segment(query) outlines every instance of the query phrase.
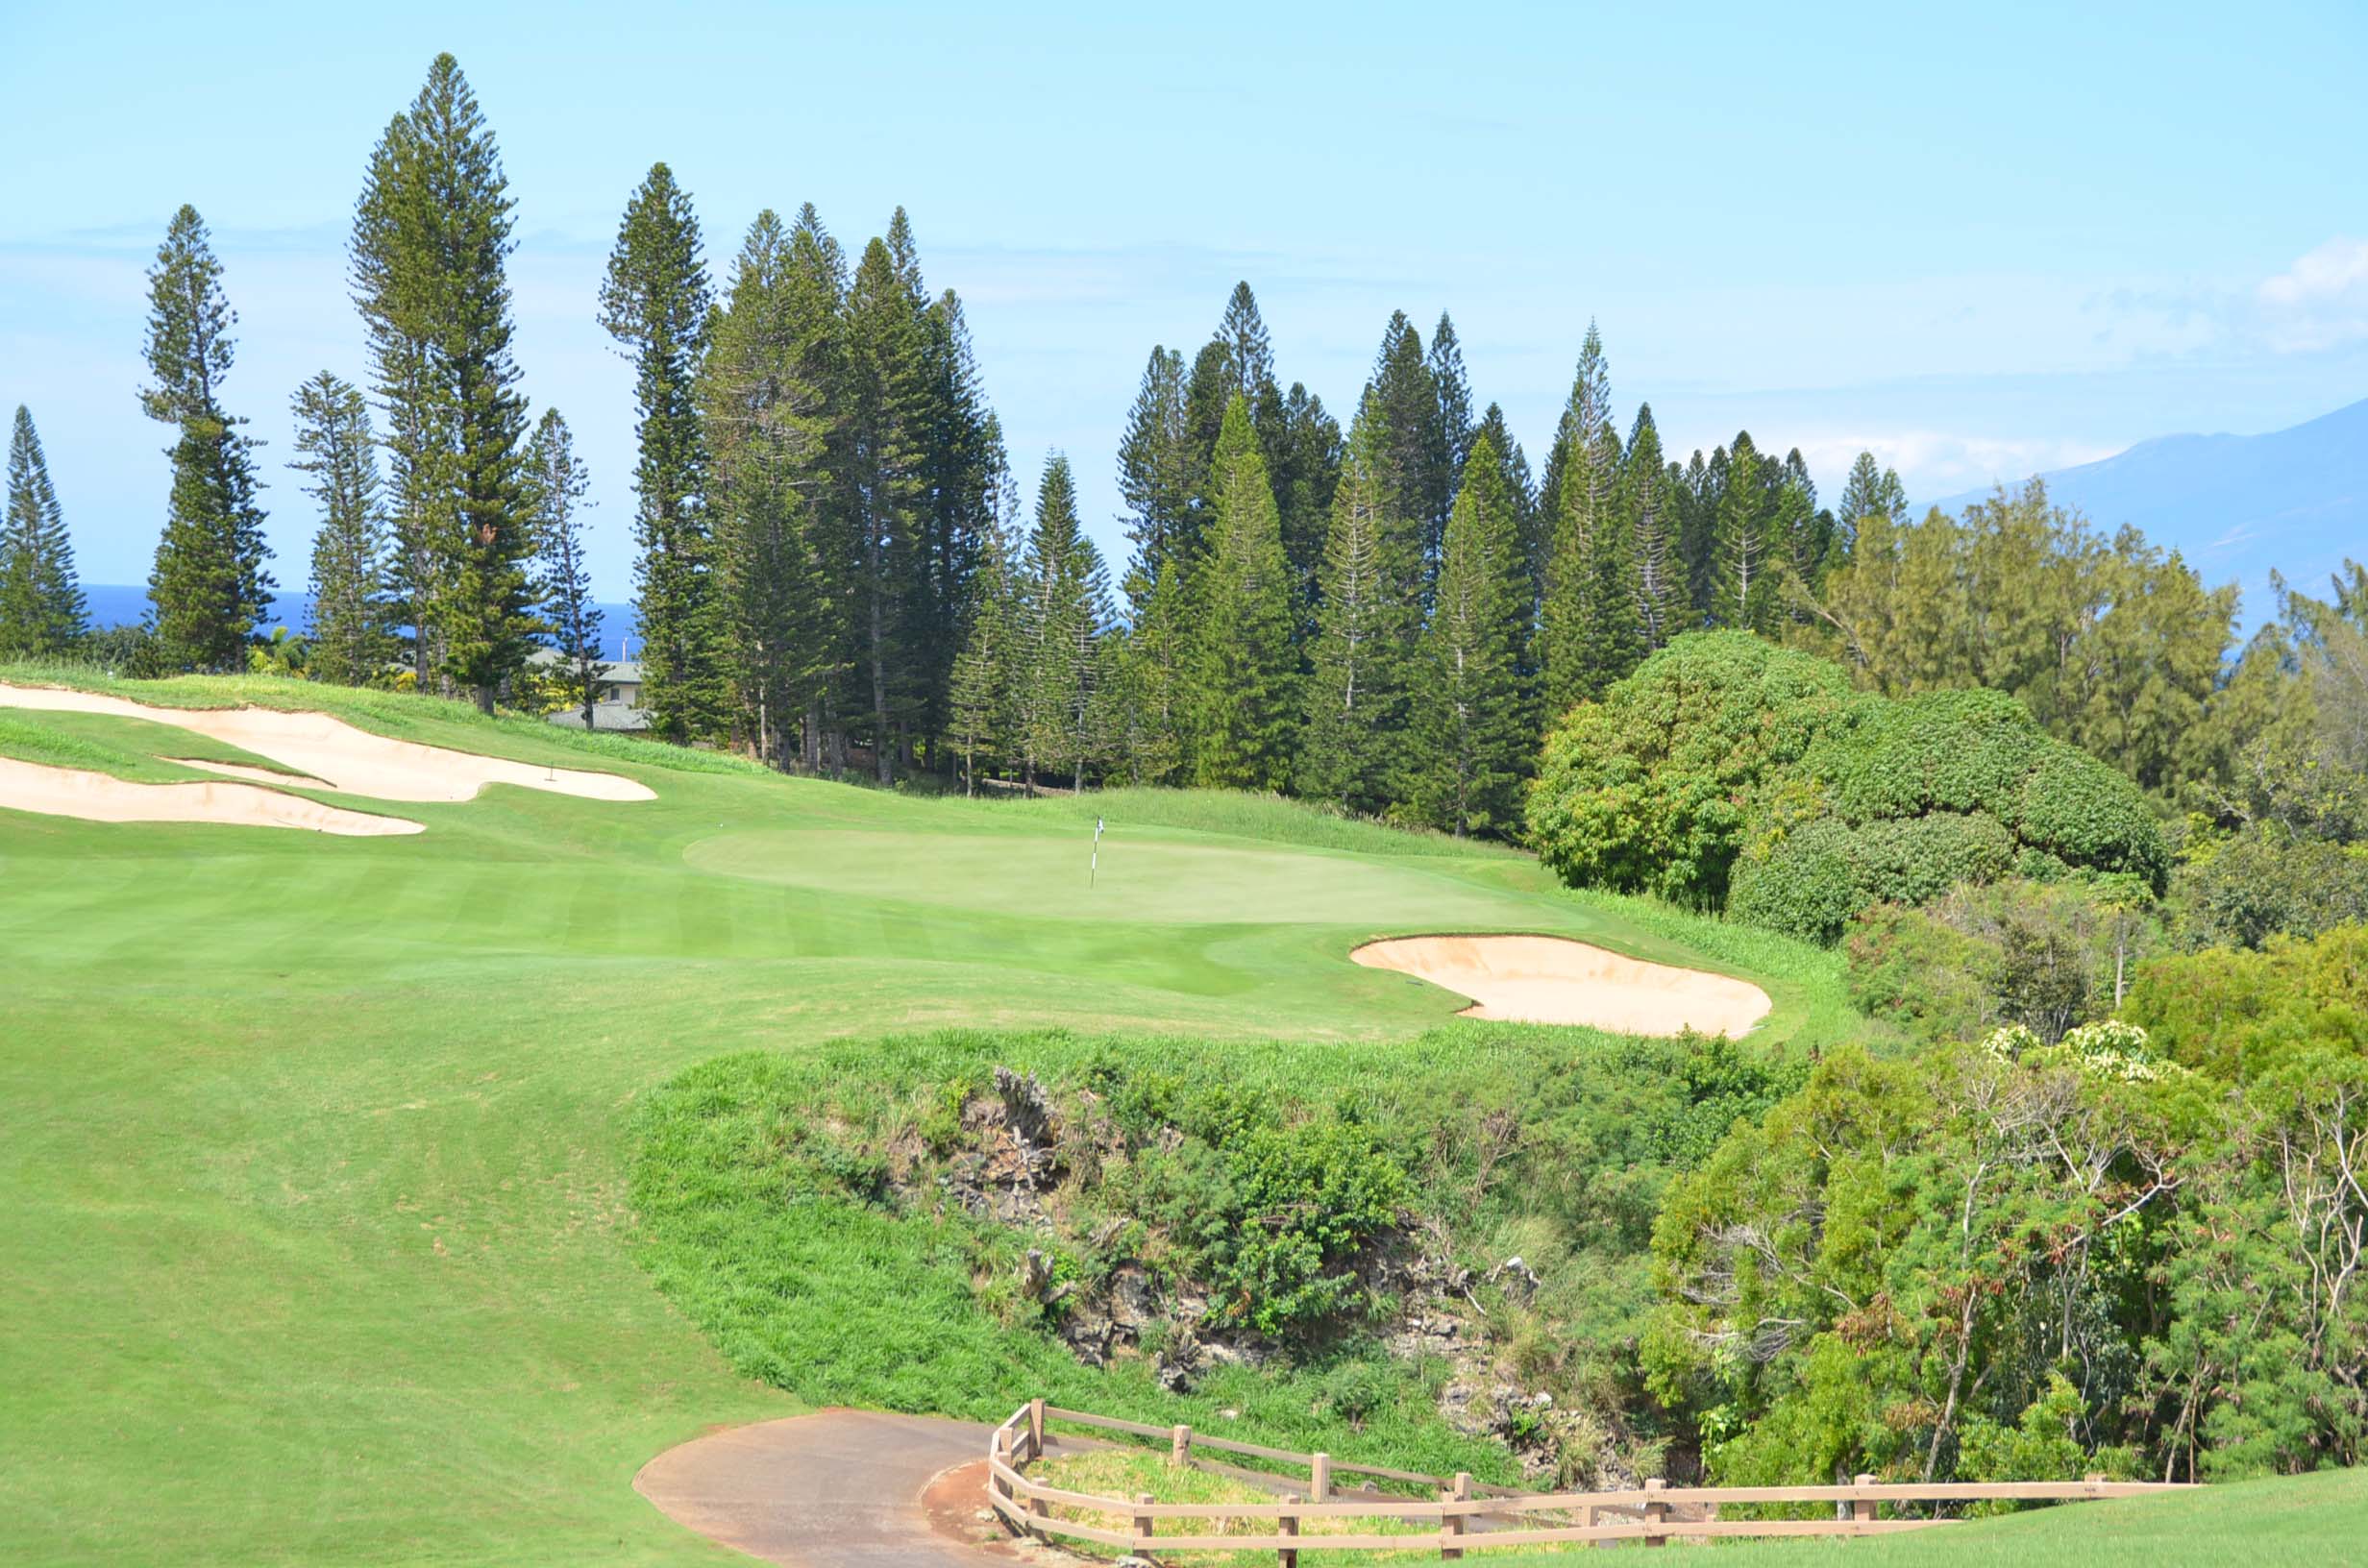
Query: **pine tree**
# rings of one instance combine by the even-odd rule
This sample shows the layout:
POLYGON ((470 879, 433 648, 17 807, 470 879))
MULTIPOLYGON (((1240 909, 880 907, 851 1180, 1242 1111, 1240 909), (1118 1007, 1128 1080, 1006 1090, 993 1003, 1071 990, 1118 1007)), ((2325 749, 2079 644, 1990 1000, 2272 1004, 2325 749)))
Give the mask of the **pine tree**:
POLYGON ((989 502, 998 481, 992 468, 1000 460, 999 432, 990 439, 995 421, 988 408, 961 301, 952 289, 946 289, 924 310, 925 359, 922 472, 925 499, 916 549, 907 557, 910 570, 904 613, 914 663, 915 724, 931 747, 930 767, 937 767, 936 743, 949 724, 952 667, 961 648, 972 576, 978 570, 986 534, 996 526, 989 502))
POLYGON ((1389 515, 1395 497, 1382 471, 1382 420, 1370 402, 1352 426, 1333 504, 1300 754, 1295 775, 1299 794, 1374 815, 1389 805, 1400 759, 1408 657, 1418 611, 1413 592, 1420 569, 1411 557, 1414 528, 1389 515))
POLYGON ((1855 460, 1835 513, 1836 537, 1834 547, 1837 566, 1848 560, 1864 520, 1880 514, 1895 524, 1908 522, 1909 512, 1905 490, 1895 470, 1880 469, 1871 452, 1862 452, 1855 460))
POLYGON ((1547 712, 1557 716, 1577 701, 1596 696, 1641 657, 1632 555, 1616 504, 1621 457, 1600 334, 1591 322, 1558 435, 1556 461, 1549 465, 1549 481, 1559 487, 1542 501, 1554 512, 1541 624, 1540 668, 1547 712))
POLYGON ((1476 433, 1468 374, 1459 340, 1449 315, 1443 310, 1434 331, 1427 360, 1439 402, 1441 422, 1451 489, 1461 485, 1463 472, 1476 433))
POLYGON ((1279 516, 1246 399, 1238 394, 1228 405, 1213 463, 1216 501, 1214 527, 1205 560, 1192 581, 1195 616, 1192 699, 1196 782, 1205 786, 1280 790, 1289 780, 1298 711, 1296 660, 1291 643, 1293 622, 1289 567, 1282 549, 1279 516))
POLYGON ((1190 445, 1184 364, 1181 354, 1155 346, 1146 366, 1119 450, 1119 489, 1127 509, 1125 527, 1134 550, 1127 579, 1130 603, 1139 617, 1161 571, 1184 551, 1192 517, 1196 467, 1190 445))
MULTIPOLYGON (((1021 674, 1017 664, 1021 611, 1009 539, 999 520, 990 526, 981 543, 978 566, 969 584, 970 599, 962 646, 952 669, 950 689, 950 736, 960 759, 965 796, 974 796, 977 766, 981 752, 991 754, 1011 745, 1015 689, 1021 674)), ((1007 475, 999 478, 999 491, 1007 475)))
POLYGON ((1639 658, 1661 648, 1689 626, 1689 607, 1679 542, 1679 510, 1668 465, 1665 461, 1649 404, 1640 404, 1619 471, 1616 507, 1626 538, 1633 581, 1639 658))
POLYGON ((678 742, 711 738, 724 731, 728 702, 710 523, 705 504, 706 453, 694 385, 714 309, 696 213, 665 162, 654 163, 627 204, 599 297, 599 321, 635 366, 637 463, 634 469, 637 621, 642 643, 643 703, 654 734, 678 742))
POLYGON ((1235 283, 1214 337, 1223 348, 1233 380, 1229 392, 1244 397, 1255 416, 1260 403, 1276 385, 1270 335, 1250 287, 1246 281, 1235 283))
POLYGON ((357 687, 380 682, 401 648, 388 591, 388 545, 375 442, 366 403, 359 389, 325 369, 304 383, 292 398, 296 456, 288 466, 311 478, 304 489, 321 511, 310 555, 311 627, 308 670, 312 678, 357 687))
POLYGON ((528 417, 511 347, 513 325, 506 261, 512 250, 513 210, 496 139, 456 61, 448 54, 436 57, 419 97, 391 122, 372 154, 349 248, 350 282, 366 325, 384 426, 400 588, 416 629, 415 669, 423 686, 432 674, 470 690, 487 712, 503 683, 524 664, 541 632, 530 571, 536 540, 521 482, 528 417))
POLYGON ((1141 595, 1142 607, 1119 649, 1120 709, 1117 716, 1116 749, 1129 782, 1147 786, 1175 782, 1190 753, 1188 700, 1192 646, 1183 574, 1174 560, 1164 561, 1149 589, 1141 595))
POLYGON ((556 407, 545 409, 529 443, 526 465, 526 484, 538 542, 539 587, 555 653, 555 684, 580 715, 587 733, 595 727, 595 707, 608 669, 602 659, 602 614, 594 601, 580 513, 587 506, 588 474, 574 451, 572 433, 556 407))
POLYGON ((1394 312, 1387 326, 1366 391, 1382 439, 1377 460, 1394 497, 1392 511, 1416 523, 1426 579, 1435 570, 1453 488, 1453 466, 1439 391, 1418 333, 1402 311, 1394 312))
POLYGON ((927 387, 926 341, 907 265, 884 240, 870 241, 855 271, 845 306, 849 538, 855 551, 849 570, 861 698, 869 706, 877 782, 892 784, 900 728, 914 708, 908 615, 925 494, 925 449, 927 387))
POLYGON ((1519 783, 1534 737, 1520 686, 1517 644, 1526 588, 1515 518, 1503 480, 1503 456, 1485 436, 1474 444, 1449 525, 1415 680, 1407 778, 1407 808, 1417 819, 1456 835, 1503 830, 1517 819, 1519 783))
POLYGON ((1760 455, 1748 432, 1740 432, 1724 453, 1724 476, 1715 505, 1712 597, 1712 615, 1717 625, 1772 635, 1781 624, 1785 602, 1783 587, 1784 551, 1776 531, 1785 514, 1778 505, 1785 489, 1781 463, 1760 455))
POLYGON ((218 393, 234 362, 235 315, 228 303, 207 228, 194 208, 185 205, 175 215, 148 276, 151 297, 145 354, 154 383, 139 394, 144 412, 176 429, 167 514, 149 584, 157 633, 167 663, 217 671, 242 666, 245 647, 269 609, 272 587, 251 438, 219 403, 218 393))
POLYGON ((1280 439, 1268 453, 1286 556, 1292 571, 1295 639, 1303 642, 1312 635, 1332 498, 1341 474, 1342 431, 1321 402, 1296 381, 1283 398, 1280 439))
POLYGON ((1500 404, 1490 404, 1474 429, 1474 443, 1485 434, 1504 455, 1502 467, 1516 521, 1529 590, 1527 612, 1531 629, 1523 649, 1525 667, 1533 666, 1538 648, 1534 630, 1543 593, 1544 570, 1550 543, 1546 523, 1549 508, 1542 506, 1525 453, 1512 433, 1500 404))
POLYGON ((1023 633, 1020 645, 1020 725, 1024 772, 1030 790, 1040 769, 1066 769, 1081 790, 1086 767, 1096 756, 1092 724, 1096 680, 1101 672, 1098 649, 1108 621, 1106 571, 1098 551, 1079 525, 1073 474, 1067 457, 1054 453, 1041 480, 1033 528, 1023 558, 1023 633))
POLYGON ((1716 507, 1723 480, 1724 452, 1718 452, 1718 466, 1714 469, 1697 448, 1683 468, 1671 464, 1672 488, 1678 510, 1678 552, 1685 578, 1688 605, 1687 629, 1697 629, 1713 623, 1716 552, 1716 507))
POLYGON ((87 631, 87 616, 61 507, 30 410, 20 404, 15 411, 8 457, 5 525, 0 527, 0 659, 46 657, 62 651, 87 631))

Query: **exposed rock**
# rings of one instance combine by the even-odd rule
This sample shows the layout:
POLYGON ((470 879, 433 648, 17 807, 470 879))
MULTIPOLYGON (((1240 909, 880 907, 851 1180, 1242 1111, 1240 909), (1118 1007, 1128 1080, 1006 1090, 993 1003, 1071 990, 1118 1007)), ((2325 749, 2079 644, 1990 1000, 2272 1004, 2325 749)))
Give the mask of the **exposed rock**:
POLYGON ((993 1070, 994 1087, 1004 1107, 1006 1122, 1024 1144, 1046 1145, 1052 1141, 1053 1116, 1044 1086, 1032 1073, 1023 1074, 999 1066, 993 1070))
POLYGON ((1500 1285, 1508 1294, 1525 1302, 1533 1297, 1542 1282, 1518 1255, 1507 1259, 1490 1271, 1486 1277, 1488 1282, 1500 1285))

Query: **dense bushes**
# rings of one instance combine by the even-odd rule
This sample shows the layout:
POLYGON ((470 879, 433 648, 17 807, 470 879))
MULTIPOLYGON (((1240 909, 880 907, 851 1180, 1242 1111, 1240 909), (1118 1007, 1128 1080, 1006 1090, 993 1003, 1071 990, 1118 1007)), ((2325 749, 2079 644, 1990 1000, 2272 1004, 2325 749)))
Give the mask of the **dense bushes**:
POLYGON ((2075 872, 2118 875, 2158 894, 2169 867, 2164 840, 2139 790, 2114 771, 2042 732, 2020 703, 1992 691, 1955 691, 1906 698, 1850 697, 1840 668, 1735 633, 1682 637, 1594 703, 1580 704, 1551 737, 1529 817, 1540 856, 1571 884, 1647 889, 1680 899, 1725 906, 1736 919, 1829 943, 1857 912, 1878 902, 1921 904, 1961 884, 1988 884, 2013 873, 2052 880, 2075 872))
POLYGON ((1968 1040, 2002 1025, 2020 1026, 2050 1043, 2077 1025, 2109 1017, 2119 1004, 2129 974, 2158 940, 2158 920, 2136 900, 2081 882, 2043 884, 2016 878, 1986 886, 1960 886, 1924 907, 1887 902, 1860 914, 1846 937, 1850 998, 1866 1014, 1898 1023, 1912 1037, 1930 1041, 1968 1040))
POLYGON ((2351 1286, 2368 1257, 2368 931, 2355 927, 2256 954, 2212 952, 2145 966, 2126 1010, 2153 1031, 2112 1022, 2075 1028, 2053 1049, 2019 1028, 1905 1060, 1832 1054, 1798 1094, 1730 1139, 1705 1167, 1674 1184, 1654 1237, 1664 1306, 1645 1351, 1656 1388, 1696 1409, 1712 1477, 1728 1482, 1822 1481, 1862 1470, 1898 1478, 1972 1478, 2007 1465, 2201 1479, 2358 1463, 2368 1439, 2368 1309, 2351 1286))
POLYGON ((1764 781, 1796 760, 1855 699, 1843 671, 1825 660, 1782 649, 1745 632, 1711 632, 1681 636, 1610 689, 1599 702, 1581 702, 1549 736, 1527 815, 1530 838, 1544 863, 1570 884, 1656 893, 1687 904, 1715 906, 1724 900, 1730 867, 1742 845, 1747 809, 1764 781))

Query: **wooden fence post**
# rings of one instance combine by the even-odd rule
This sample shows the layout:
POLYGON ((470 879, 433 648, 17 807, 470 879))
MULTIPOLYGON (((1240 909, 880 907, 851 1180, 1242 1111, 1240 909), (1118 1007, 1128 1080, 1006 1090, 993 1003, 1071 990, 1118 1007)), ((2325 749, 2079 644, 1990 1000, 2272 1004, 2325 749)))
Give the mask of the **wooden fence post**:
MULTIPOLYGON (((1581 1527, 1587 1529, 1594 1529, 1599 1521, 1598 1508, 1593 1505, 1581 1505, 1578 1510, 1578 1519, 1581 1527)), ((1605 1546, 1612 1543, 1601 1541, 1591 1541, 1583 1544, 1590 1547, 1605 1546)))
MULTIPOLYGON (((1145 1553, 1151 1551, 1150 1539, 1155 1532, 1156 1519, 1147 1512, 1137 1512, 1133 1520, 1133 1531, 1137 1537, 1136 1550, 1145 1553)), ((1136 1500, 1139 1508, 1147 1509, 1155 1501, 1152 1493, 1139 1493, 1136 1500)))
POLYGON ((1182 1467, 1189 1463, 1193 1429, 1187 1424, 1176 1424, 1172 1430, 1170 1467, 1182 1467))
MULTIPOLYGON (((1441 1557, 1444 1560, 1459 1560, 1465 1556, 1461 1547, 1446 1544, 1450 1538, 1459 1538, 1466 1533, 1468 1516, 1461 1512, 1443 1513, 1441 1557)), ((1443 1494, 1443 1501, 1468 1502, 1471 1495, 1471 1479, 1468 1473, 1458 1472, 1454 1478, 1451 1487, 1443 1494)))
POLYGON ((1030 1400, 1028 1425, 1030 1437, 1031 1458, 1042 1458, 1045 1447, 1045 1401, 1041 1397, 1030 1400))
POLYGON ((991 1494, 1008 1500, 1012 1494, 1003 1480, 996 1474, 993 1461, 1005 1459, 1006 1452, 1007 1433, 999 1427, 991 1435, 989 1485, 991 1494))
POLYGON ((1310 1500, 1320 1504, 1329 1501, 1331 1494, 1331 1460, 1328 1453, 1317 1452, 1312 1457, 1310 1500))
MULTIPOLYGON (((1648 1498, 1643 1508, 1645 1522, 1649 1529, 1665 1525, 1668 1515, 1668 1506, 1666 1502, 1648 1498)), ((1644 1544, 1649 1547, 1665 1547, 1667 1543, 1667 1536, 1656 1529, 1655 1532, 1647 1534, 1644 1544)), ((1643 1488, 1649 1493, 1665 1490, 1667 1482, 1665 1478, 1654 1478, 1643 1481, 1643 1488)))
MULTIPOLYGON (((1291 1494, 1285 1498, 1285 1510, 1277 1517, 1278 1535, 1295 1539, 1300 1534, 1298 1515, 1289 1509, 1303 1501, 1297 1494, 1291 1494)), ((1298 1552, 1295 1547, 1285 1546, 1277 1548, 1279 1568, 1298 1568, 1298 1552)))
MULTIPOLYGON (((1856 1521, 1862 1523, 1872 1523, 1878 1516, 1878 1505, 1873 1499, 1854 1500, 1853 1516, 1856 1521)), ((1874 1484, 1877 1478, 1870 1474, 1859 1474, 1854 1479, 1854 1484, 1862 1487, 1874 1484)))

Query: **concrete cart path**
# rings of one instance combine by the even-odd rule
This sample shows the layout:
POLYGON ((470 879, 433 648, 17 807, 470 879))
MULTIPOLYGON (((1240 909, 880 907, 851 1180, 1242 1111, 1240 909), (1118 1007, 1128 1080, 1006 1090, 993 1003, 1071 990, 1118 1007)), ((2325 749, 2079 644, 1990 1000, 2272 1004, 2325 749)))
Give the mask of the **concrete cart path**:
POLYGON ((980 1521, 989 1426, 850 1409, 828 1410, 718 1432, 660 1454, 636 1475, 634 1487, 669 1517, 694 1531, 771 1563, 800 1568, 852 1568, 896 1564, 915 1568, 1008 1568, 1022 1559, 999 1529, 980 1521))

